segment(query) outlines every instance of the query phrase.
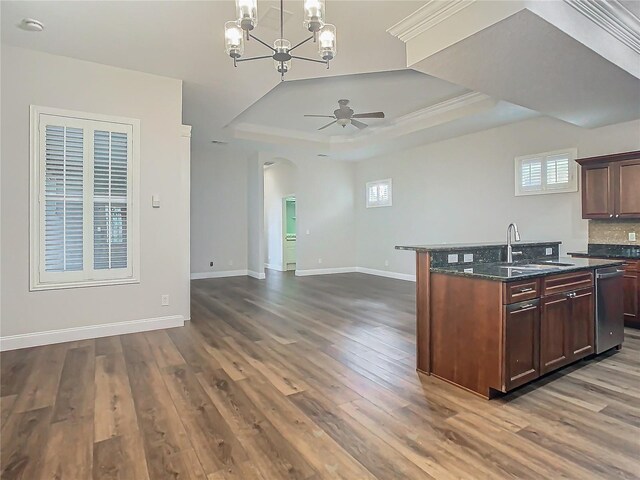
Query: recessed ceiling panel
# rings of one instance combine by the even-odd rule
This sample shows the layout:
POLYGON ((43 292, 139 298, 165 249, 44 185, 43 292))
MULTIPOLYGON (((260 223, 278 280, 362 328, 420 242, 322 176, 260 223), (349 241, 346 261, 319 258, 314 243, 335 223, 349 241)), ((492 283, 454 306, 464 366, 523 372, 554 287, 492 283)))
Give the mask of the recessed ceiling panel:
MULTIPOLYGON (((233 124, 246 123, 280 129, 312 133, 332 120, 325 118, 306 118, 303 114, 331 115, 338 106, 338 99, 350 99, 349 106, 357 113, 384 111, 385 119, 372 119, 362 120, 372 126, 380 125, 421 109, 470 91, 464 88, 413 70, 397 70, 399 71, 371 73, 302 80, 284 81, 234 119, 233 124)), ((342 127, 335 125, 318 132, 325 135, 355 134, 359 131, 352 126, 342 127)))

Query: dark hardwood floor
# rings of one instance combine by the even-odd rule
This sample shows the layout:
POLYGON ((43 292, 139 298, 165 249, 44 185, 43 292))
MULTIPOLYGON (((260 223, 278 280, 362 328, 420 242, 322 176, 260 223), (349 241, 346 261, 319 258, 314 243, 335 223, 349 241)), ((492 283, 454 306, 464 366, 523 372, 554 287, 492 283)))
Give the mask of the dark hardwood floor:
POLYGON ((265 282, 243 277, 192 281, 192 320, 186 327, 5 352, 1 356, 1 466, 3 479, 257 479, 379 479, 626 478, 640 478, 640 333, 629 329, 622 351, 579 363, 499 399, 488 402, 442 381, 415 373, 414 284, 358 274, 295 278, 288 274, 270 273, 265 282))

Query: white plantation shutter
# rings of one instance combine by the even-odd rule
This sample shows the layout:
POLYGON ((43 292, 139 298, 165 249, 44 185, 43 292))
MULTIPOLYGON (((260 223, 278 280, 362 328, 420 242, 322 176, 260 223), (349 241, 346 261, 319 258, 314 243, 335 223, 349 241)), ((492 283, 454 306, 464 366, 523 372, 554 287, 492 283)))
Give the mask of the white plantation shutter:
POLYGON ((546 182, 548 187, 552 188, 560 186, 561 187, 569 183, 570 178, 569 171, 569 163, 570 159, 567 155, 564 154, 560 155, 547 156, 546 161, 547 180, 546 182))
POLYGON ((524 161, 521 164, 521 188, 524 190, 531 190, 540 189, 542 185, 542 159, 538 158, 524 161))
POLYGON ((44 271, 51 272, 82 271, 83 267, 83 153, 83 130, 80 128, 51 125, 45 125, 44 180, 44 271))
POLYGON ((577 149, 569 149, 561 151, 557 151, 515 158, 516 185, 515 192, 516 196, 523 195, 551 193, 576 192, 578 188, 577 181, 577 165, 575 161, 577 154, 577 149))
POLYGON ((77 286, 136 282, 138 255, 134 248, 137 226, 137 216, 133 210, 134 174, 137 155, 134 147, 138 140, 138 120, 108 121, 102 115, 97 118, 83 118, 85 114, 32 107, 32 150, 33 162, 32 205, 31 290, 77 286))
POLYGON ((127 133, 96 130, 94 134, 94 206, 93 210, 94 218, 93 222, 94 234, 94 269, 99 270, 127 267, 127 233, 128 137, 127 133))
POLYGON ((366 207, 369 208, 371 207, 392 206, 392 186, 391 179, 387 179, 366 183, 366 207))

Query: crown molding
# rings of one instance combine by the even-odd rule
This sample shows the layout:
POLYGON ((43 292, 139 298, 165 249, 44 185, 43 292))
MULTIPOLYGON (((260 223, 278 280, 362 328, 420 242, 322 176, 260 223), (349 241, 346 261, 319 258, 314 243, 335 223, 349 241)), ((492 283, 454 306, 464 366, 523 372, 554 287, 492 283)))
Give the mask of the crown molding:
POLYGON ((387 32, 405 42, 406 42, 433 27, 472 4, 476 0, 429 0, 425 5, 388 29, 387 32))
POLYGON ((332 144, 361 142, 372 135, 379 135, 383 133, 390 134, 393 136, 401 136, 422 128, 427 121, 431 121, 438 117, 453 111, 469 107, 481 102, 490 101, 496 103, 492 98, 485 94, 477 92, 468 92, 407 114, 397 118, 387 125, 379 126, 372 126, 363 131, 358 136, 349 137, 335 136, 330 138, 332 144))
POLYGON ((610 0, 606 1, 596 0, 563 0, 569 5, 595 23, 614 37, 640 55, 640 19, 631 12, 617 0, 610 0))

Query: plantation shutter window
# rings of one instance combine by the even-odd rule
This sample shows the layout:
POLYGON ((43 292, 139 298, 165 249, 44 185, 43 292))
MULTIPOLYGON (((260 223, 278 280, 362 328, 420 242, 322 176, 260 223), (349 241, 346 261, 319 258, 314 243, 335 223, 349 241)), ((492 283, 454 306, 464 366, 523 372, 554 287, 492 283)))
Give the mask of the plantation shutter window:
POLYGON ((577 156, 577 149, 570 149, 520 157, 515 158, 515 196, 536 194, 555 193, 574 192, 578 191, 577 174, 577 164, 574 160, 577 156))
POLYGON ((137 120, 125 119, 36 107, 31 108, 32 129, 31 290, 137 282, 139 260, 136 246, 137 230, 137 214, 135 207, 137 152, 139 125, 137 120))
POLYGON ((392 204, 392 186, 391 179, 387 179, 366 183, 366 208, 376 207, 391 206, 392 204))

